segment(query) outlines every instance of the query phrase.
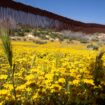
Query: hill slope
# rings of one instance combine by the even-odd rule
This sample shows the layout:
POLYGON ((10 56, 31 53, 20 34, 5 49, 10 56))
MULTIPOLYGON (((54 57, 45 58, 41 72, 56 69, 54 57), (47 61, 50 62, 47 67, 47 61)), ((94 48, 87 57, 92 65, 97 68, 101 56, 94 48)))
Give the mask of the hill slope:
POLYGON ((10 17, 16 21, 16 23, 19 23, 29 25, 36 27, 49 28, 59 30, 70 30, 74 31, 78 32, 76 31, 81 31, 87 33, 94 33, 98 32, 101 33, 105 33, 105 25, 89 23, 85 23, 78 21, 67 18, 48 11, 37 8, 31 7, 31 6, 20 3, 10 0, 0 0, 0 11, 3 15, 4 16, 1 18, 5 18, 7 15, 8 19, 10 17), (3 14, 3 9, 6 12, 3 14))

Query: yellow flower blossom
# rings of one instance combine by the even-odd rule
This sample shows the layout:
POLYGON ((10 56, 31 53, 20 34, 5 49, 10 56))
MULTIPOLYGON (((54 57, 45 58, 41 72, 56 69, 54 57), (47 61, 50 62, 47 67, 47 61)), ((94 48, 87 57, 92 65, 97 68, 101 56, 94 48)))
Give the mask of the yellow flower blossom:
POLYGON ((60 83, 65 83, 65 79, 63 78, 61 78, 57 81, 60 83))
POLYGON ((91 79, 83 79, 83 82, 89 84, 94 85, 94 81, 91 79))
POLYGON ((0 91, 0 96, 10 95, 8 94, 10 94, 9 90, 4 89, 6 90, 3 89, 1 90, 0 91))
POLYGON ((7 79, 7 75, 0 75, 0 79, 7 79))

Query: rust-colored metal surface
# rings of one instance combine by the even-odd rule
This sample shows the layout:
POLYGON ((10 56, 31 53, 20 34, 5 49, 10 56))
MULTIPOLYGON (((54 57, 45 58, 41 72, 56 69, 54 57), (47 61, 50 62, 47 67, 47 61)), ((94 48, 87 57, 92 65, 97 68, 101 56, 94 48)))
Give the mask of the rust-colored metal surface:
POLYGON ((3 18, 4 20, 5 17, 15 19, 13 20, 17 22, 15 23, 27 24, 37 27, 49 28, 53 28, 57 30, 65 30, 80 31, 87 33, 92 33, 101 32, 105 33, 105 25, 95 24, 88 24, 78 21, 73 20, 62 16, 60 16, 56 14, 49 12, 45 10, 42 10, 38 8, 34 8, 32 7, 21 3, 15 2, 11 0, 0 0, 0 16, 1 16, 0 18, 3 18))

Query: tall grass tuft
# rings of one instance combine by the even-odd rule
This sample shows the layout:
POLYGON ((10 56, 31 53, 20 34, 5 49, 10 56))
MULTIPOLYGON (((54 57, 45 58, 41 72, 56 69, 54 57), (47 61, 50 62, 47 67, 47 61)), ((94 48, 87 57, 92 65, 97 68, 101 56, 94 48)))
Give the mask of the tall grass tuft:
POLYGON ((3 28, 0 30, 0 36, 2 43, 2 45, 5 55, 10 66, 11 68, 13 64, 12 63, 13 54, 12 51, 12 47, 10 38, 8 34, 9 33, 8 30, 7 30, 3 28))
MULTIPOLYGON (((15 64, 13 64, 13 56, 12 47, 11 40, 9 36, 9 31, 7 29, 1 28, 0 31, 0 36, 2 44, 2 47, 4 51, 5 55, 10 66, 10 69, 12 73, 11 78, 10 76, 11 80, 10 78, 13 88, 13 94, 15 98, 15 102, 17 100, 16 96, 16 92, 15 81, 14 77, 15 75, 14 76, 15 70, 15 64)), ((9 71, 8 70, 8 72, 9 72, 9 71)))
POLYGON ((100 51, 96 57, 95 68, 93 76, 94 78, 94 82, 96 86, 98 86, 103 78, 104 71, 103 68, 102 64, 103 64, 102 58, 105 52, 105 51, 100 51))

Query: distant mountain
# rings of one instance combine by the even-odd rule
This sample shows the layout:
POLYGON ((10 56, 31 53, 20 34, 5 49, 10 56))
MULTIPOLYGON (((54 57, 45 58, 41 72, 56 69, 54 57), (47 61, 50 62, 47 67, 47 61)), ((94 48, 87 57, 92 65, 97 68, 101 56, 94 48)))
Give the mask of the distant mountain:
POLYGON ((13 20, 11 21, 15 24, 18 24, 29 25, 33 27, 37 27, 53 29, 58 30, 70 30, 76 32, 81 31, 79 32, 90 33, 105 33, 105 25, 98 24, 92 23, 85 23, 78 21, 67 18, 48 11, 37 8, 20 3, 10 0, 0 0, 0 11, 1 15, 0 16, 0 20, 3 20, 7 18, 9 20, 13 20))

